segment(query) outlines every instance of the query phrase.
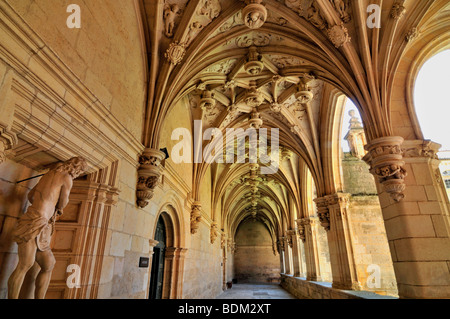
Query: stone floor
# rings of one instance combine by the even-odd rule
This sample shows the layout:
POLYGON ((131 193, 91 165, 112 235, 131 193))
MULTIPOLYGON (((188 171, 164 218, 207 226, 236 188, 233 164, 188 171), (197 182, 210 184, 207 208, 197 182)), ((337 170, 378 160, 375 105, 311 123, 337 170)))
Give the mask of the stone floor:
POLYGON ((295 297, 286 291, 280 286, 277 284, 233 284, 232 288, 225 291, 216 298, 219 299, 296 299, 295 297))

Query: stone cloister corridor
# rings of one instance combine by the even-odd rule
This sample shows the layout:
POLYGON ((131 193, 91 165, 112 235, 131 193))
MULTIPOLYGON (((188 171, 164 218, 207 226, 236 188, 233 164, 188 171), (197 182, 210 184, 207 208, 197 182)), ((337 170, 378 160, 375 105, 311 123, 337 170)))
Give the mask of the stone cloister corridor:
POLYGON ((429 141, 422 131, 414 99, 415 80, 424 64, 432 57, 450 48, 450 1, 444 0, 0 0, 0 299, 392 299, 450 299, 450 205, 438 155, 442 141, 429 141), (350 100, 358 111, 345 109, 350 100))

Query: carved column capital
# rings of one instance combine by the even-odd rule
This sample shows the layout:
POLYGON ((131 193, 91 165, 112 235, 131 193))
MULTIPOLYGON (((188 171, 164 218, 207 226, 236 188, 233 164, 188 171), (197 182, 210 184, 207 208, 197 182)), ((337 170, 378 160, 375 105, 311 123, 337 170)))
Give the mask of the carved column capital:
POLYGON ((402 150, 403 158, 417 158, 421 157, 428 158, 434 160, 438 160, 438 156, 437 154, 442 146, 442 145, 433 142, 429 140, 405 140, 402 145, 402 150))
POLYGON ((279 244, 280 251, 284 251, 285 249, 285 237, 279 237, 278 242, 278 246, 279 244))
POLYGON ((153 197, 154 190, 159 183, 159 180, 162 173, 161 166, 160 167, 161 161, 165 159, 165 153, 158 150, 152 149, 146 149, 143 154, 139 156, 139 160, 140 166, 138 170, 137 198, 137 203, 140 208, 145 208, 153 197))
POLYGON ((293 242, 295 238, 298 234, 296 229, 291 229, 293 230, 287 230, 287 233, 286 231, 288 245, 292 248, 293 248, 293 242))
POLYGON ((363 159, 366 163, 370 165, 370 172, 377 178, 380 184, 382 184, 385 190, 396 202, 400 202, 404 197, 405 184, 403 179, 408 175, 403 167, 406 163, 401 159, 403 159, 401 146, 404 141, 402 137, 392 137, 377 138, 364 147, 368 152, 363 159))
POLYGON ((286 236, 288 237, 285 237, 285 240, 288 246, 292 249, 293 247, 293 241, 291 237, 290 236, 286 236))
POLYGON ((202 207, 201 203, 199 202, 194 202, 192 206, 191 213, 191 219, 190 217, 191 225, 191 234, 196 234, 198 230, 200 221, 201 221, 202 215, 201 211, 202 207))
POLYGON ((339 209, 348 208, 350 198, 351 194, 341 193, 337 193, 332 195, 328 195, 324 197, 326 201, 327 205, 329 209, 332 207, 338 207, 339 209))
POLYGON ((304 242, 306 241, 305 225, 303 221, 305 219, 297 219, 296 222, 298 230, 298 235, 300 239, 304 242))
POLYGON ((317 212, 321 226, 325 228, 326 232, 330 230, 330 214, 329 212, 327 199, 324 197, 320 198, 318 198, 314 199, 315 204, 316 202, 317 212))
POLYGON ((17 144, 18 140, 16 135, 10 132, 2 126, 0 124, 0 164, 1 164, 6 161, 6 154, 8 150, 12 149, 15 144, 17 144))

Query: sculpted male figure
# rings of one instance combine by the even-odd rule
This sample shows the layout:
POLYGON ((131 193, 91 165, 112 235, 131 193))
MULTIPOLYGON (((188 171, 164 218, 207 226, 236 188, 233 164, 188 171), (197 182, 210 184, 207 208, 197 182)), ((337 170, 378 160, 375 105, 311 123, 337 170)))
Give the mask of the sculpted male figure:
POLYGON ((51 237, 54 231, 54 225, 58 216, 62 215, 62 211, 69 202, 69 196, 74 180, 87 170, 87 166, 86 162, 83 158, 75 157, 66 162, 59 164, 42 177, 35 187, 28 193, 28 198, 31 204, 27 211, 19 220, 16 227, 13 232, 13 240, 18 243, 18 251, 19 261, 17 267, 10 277, 8 283, 8 295, 9 299, 18 299, 23 282, 26 274, 33 266, 35 262, 39 265, 41 269, 35 281, 35 299, 44 299, 46 293, 50 282, 51 274, 55 264, 55 259, 50 249, 50 243, 51 237))

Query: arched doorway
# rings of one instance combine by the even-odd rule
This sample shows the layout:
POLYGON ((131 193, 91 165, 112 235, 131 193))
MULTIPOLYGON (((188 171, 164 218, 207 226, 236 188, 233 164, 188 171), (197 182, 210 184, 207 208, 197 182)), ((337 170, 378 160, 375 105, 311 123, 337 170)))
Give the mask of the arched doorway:
POLYGON ((155 240, 159 242, 154 248, 151 276, 151 280, 149 296, 150 299, 162 299, 163 295, 163 288, 165 259, 166 245, 166 227, 162 216, 161 215, 158 221, 155 236, 155 240))

